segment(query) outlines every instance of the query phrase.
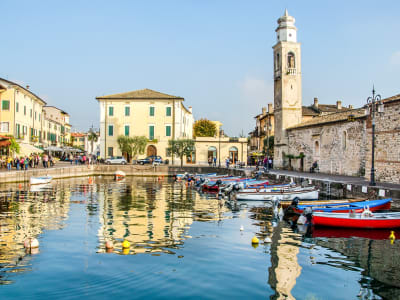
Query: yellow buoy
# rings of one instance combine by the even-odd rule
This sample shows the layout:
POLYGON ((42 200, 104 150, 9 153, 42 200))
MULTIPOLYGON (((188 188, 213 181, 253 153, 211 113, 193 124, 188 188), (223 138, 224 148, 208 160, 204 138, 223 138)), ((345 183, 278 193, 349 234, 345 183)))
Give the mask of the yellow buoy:
POLYGON ((254 236, 251 241, 253 245, 254 244, 259 244, 259 239, 255 236, 254 236))
POLYGON ((130 245, 129 241, 125 240, 124 240, 122 244, 122 248, 129 248, 130 246, 130 245))
POLYGON ((389 238, 389 239, 394 240, 396 238, 394 232, 395 231, 391 231, 389 238))

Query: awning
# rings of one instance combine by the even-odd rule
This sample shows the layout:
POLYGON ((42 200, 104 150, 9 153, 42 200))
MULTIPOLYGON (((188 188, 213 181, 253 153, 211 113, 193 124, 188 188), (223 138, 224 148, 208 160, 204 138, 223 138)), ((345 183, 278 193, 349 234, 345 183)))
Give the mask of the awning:
POLYGON ((255 152, 251 152, 250 155, 251 156, 264 156, 265 154, 261 152, 253 151, 255 152))
POLYGON ((20 153, 16 155, 19 156, 24 155, 29 155, 35 153, 42 153, 43 151, 43 150, 32 145, 25 143, 20 143, 20 153))
POLYGON ((43 149, 46 151, 61 151, 59 152, 63 151, 63 149, 59 147, 54 146, 50 146, 43 149))
POLYGON ((1 136, 0 134, 0 146, 1 148, 6 147, 8 147, 11 143, 10 139, 11 139, 10 137, 6 136, 1 136))

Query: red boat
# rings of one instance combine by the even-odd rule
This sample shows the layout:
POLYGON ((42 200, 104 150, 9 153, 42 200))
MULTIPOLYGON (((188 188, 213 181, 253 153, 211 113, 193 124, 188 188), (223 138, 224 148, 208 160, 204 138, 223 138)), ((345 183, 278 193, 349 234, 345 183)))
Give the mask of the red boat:
POLYGON ((400 212, 382 213, 373 213, 373 214, 369 211, 368 215, 363 213, 359 214, 351 213, 335 213, 317 212, 313 212, 313 216, 312 221, 315 226, 325 226, 334 227, 355 228, 372 229, 391 228, 400 228, 400 212))

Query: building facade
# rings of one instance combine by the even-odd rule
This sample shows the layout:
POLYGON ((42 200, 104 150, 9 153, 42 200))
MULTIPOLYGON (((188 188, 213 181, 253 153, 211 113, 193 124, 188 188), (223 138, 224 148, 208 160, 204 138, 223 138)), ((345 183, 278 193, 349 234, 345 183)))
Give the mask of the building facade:
POLYGON ((43 134, 42 139, 44 147, 51 146, 55 146, 59 147, 71 144, 71 126, 69 123, 69 115, 64 111, 56 107, 52 106, 43 106, 43 134))
POLYGON ((118 136, 143 136, 147 137, 149 141, 144 156, 159 155, 164 159, 170 159, 167 149, 169 140, 174 139, 186 138, 191 139, 193 136, 193 117, 191 107, 187 108, 183 105, 184 98, 170 95, 147 89, 143 89, 125 93, 96 97, 100 107, 100 156, 103 158, 122 155, 117 142, 118 136))

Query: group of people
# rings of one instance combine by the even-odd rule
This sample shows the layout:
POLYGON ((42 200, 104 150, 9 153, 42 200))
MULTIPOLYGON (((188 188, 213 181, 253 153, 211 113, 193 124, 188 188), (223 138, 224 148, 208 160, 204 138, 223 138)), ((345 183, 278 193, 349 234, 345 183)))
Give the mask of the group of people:
POLYGON ((39 154, 31 154, 29 155, 21 156, 17 156, 14 158, 10 157, 12 156, 7 156, 5 159, 7 170, 9 170, 10 171, 14 166, 16 170, 27 170, 30 168, 37 168, 40 163, 42 163, 44 168, 47 168, 54 165, 54 160, 52 156, 45 154, 44 153, 41 157, 39 154))

